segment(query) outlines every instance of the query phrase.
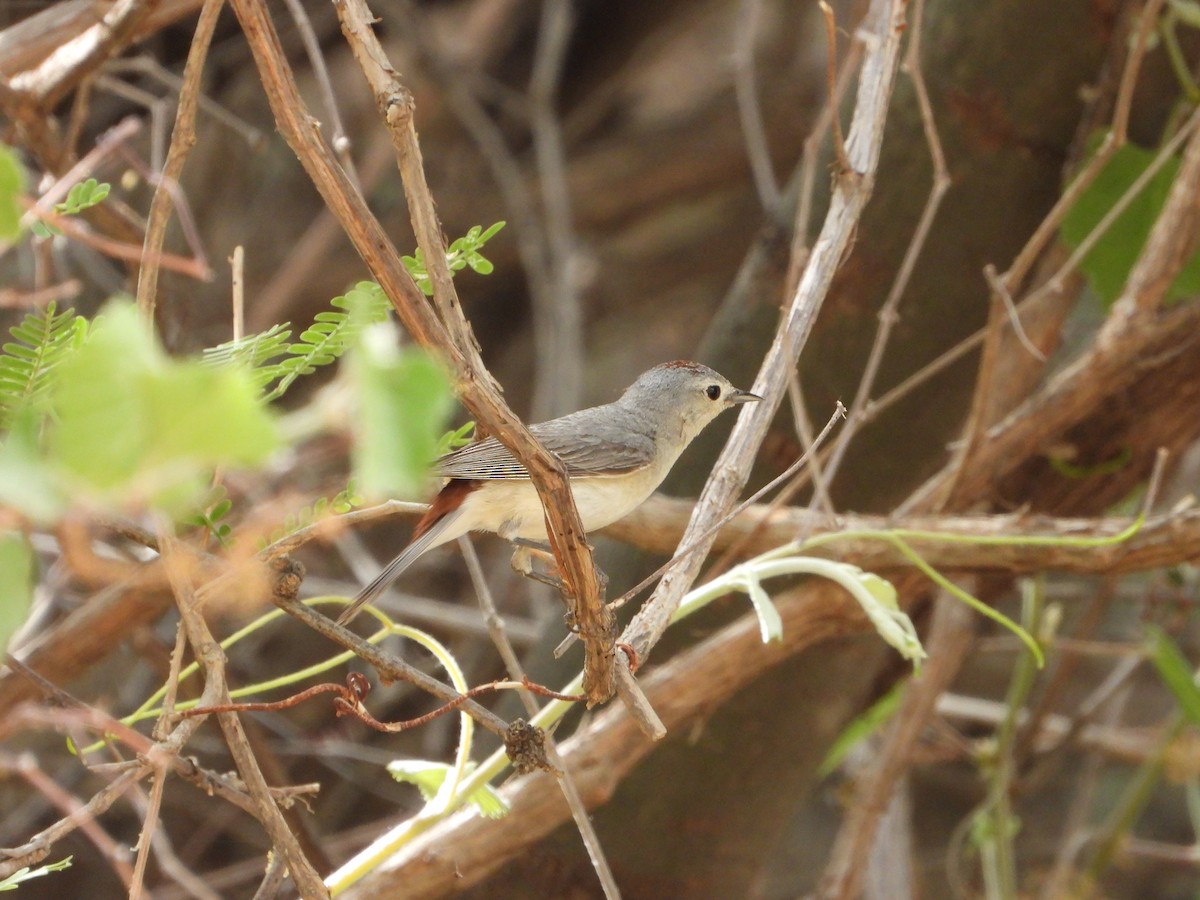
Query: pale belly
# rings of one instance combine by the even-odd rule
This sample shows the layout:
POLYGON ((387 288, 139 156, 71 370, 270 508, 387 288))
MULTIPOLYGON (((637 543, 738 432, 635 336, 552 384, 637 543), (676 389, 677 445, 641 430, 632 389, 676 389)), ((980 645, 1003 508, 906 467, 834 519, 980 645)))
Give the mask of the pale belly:
MULTIPOLYGON (((484 487, 469 494, 463 505, 463 513, 454 524, 455 535, 478 530, 494 531, 507 539, 517 538, 547 542, 544 512, 532 483, 523 479, 489 481, 484 487)), ((572 480, 572 491, 585 530, 589 532, 605 527, 628 514, 645 500, 659 485, 663 477, 656 471, 646 470, 632 475, 598 476, 572 480)))

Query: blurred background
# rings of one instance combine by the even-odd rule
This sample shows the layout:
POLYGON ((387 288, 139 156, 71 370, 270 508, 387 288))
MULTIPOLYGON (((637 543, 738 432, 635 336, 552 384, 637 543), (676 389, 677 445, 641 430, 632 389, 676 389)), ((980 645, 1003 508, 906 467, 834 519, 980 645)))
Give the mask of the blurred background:
MULTIPOLYGON (((374 0, 378 32, 404 84, 413 91, 424 163, 447 239, 505 220, 486 250, 493 274, 459 273, 455 282, 487 363, 515 411, 532 423, 613 398, 647 367, 676 358, 698 359, 749 388, 789 297, 795 249, 811 246, 828 203, 832 158, 822 116, 828 99, 826 19, 811 0, 551 0, 374 0)), ((1122 0, 994 0, 972 3, 924 3, 919 64, 950 181, 906 286, 871 396, 879 398, 986 325, 989 264, 1005 272, 1112 119, 1117 87, 1144 4, 1122 0)), ((870 764, 882 727, 830 774, 817 769, 844 728, 912 672, 872 634, 833 636, 787 659, 656 747, 592 815, 626 897, 796 897, 818 887, 857 774, 870 764)), ((246 329, 306 323, 368 273, 275 128, 248 46, 227 8, 208 58, 197 138, 180 184, 195 238, 173 221, 166 248, 186 256, 199 241, 216 275, 208 282, 164 271, 155 322, 170 351, 190 354, 231 339, 229 254, 245 247, 246 329)), ((1185 649, 1193 647, 1195 586, 1189 569, 1126 577, 1050 577, 1041 585, 1073 650, 1054 647, 1028 701, 1071 737, 1043 755, 1026 739, 1011 796, 1021 896, 1062 896, 1097 824, 1159 745, 1155 739, 1177 702, 1137 657, 1147 619, 1167 625, 1185 649)), ((870 897, 985 895, 970 822, 989 792, 992 744, 1021 645, 981 619, 967 629, 965 663, 926 728, 899 787, 900 816, 881 837, 895 881, 867 886, 870 897)), ((873 198, 797 367, 805 405, 817 427, 858 390, 879 318, 933 188, 933 161, 912 78, 902 72, 891 106, 873 198)), ((421 800, 380 768, 393 757, 446 759, 456 739, 453 716, 403 736, 381 736, 316 705, 246 717, 256 752, 272 783, 321 782, 320 796, 289 815, 310 857, 323 873, 421 800)), ((86 148, 131 116, 141 127, 95 170, 136 223, 153 193, 145 173, 161 167, 198 3, 162 2, 136 42, 103 63, 51 110, 54 134, 39 146, 9 118, 6 140, 24 150, 33 170, 62 170, 53 146, 86 148)), ((329 3, 269 4, 305 97, 326 136, 345 149, 371 206, 403 253, 416 247, 389 140, 329 3)), ((973 350, 946 366, 861 428, 829 489, 836 511, 887 514, 946 463, 967 416, 980 356, 973 350)), ((1123 855, 1103 871, 1099 896, 1196 897, 1194 763, 1183 763, 1151 792, 1123 855)), ((253 896, 267 842, 246 815, 168 785, 162 823, 177 861, 219 897, 253 896)), ((386 608, 447 641, 474 683, 501 675, 461 555, 447 548, 425 557, 386 598, 386 608)), ((509 632, 536 680, 560 685, 578 668, 578 656, 550 659, 564 632, 559 598, 507 571, 509 549, 495 538, 475 541, 509 632)), ((172 613, 144 617, 63 687, 119 715, 135 707, 161 683, 175 625, 172 613)), ((302 505, 346 487, 348 436, 334 429, 298 443, 266 473, 228 477, 237 516, 302 505)), ((1147 50, 1130 107, 1129 139, 1159 148, 1194 104, 1180 75, 1198 59, 1195 33, 1178 24, 1147 50)), ((588 897, 600 891, 574 827, 568 823, 465 892, 476 897, 588 897)), ((131 267, 73 241, 0 257, 0 282, 27 288, 48 271, 76 286, 60 303, 90 315, 113 293, 131 290, 131 267)), ((304 548, 305 595, 352 594, 406 541, 411 523, 398 519, 304 548)), ((1036 306, 1031 333, 1057 369, 1088 345, 1106 309, 1086 279, 1075 274, 1036 306)), ((0 74, 13 79, 63 39, 50 25, 85 15, 80 4, 7 1, 0 9, 0 74)), ((1129 494, 1137 480, 1059 495, 1028 477, 999 484, 969 510, 1100 516, 1129 494)), ((327 656, 328 642, 285 621, 230 653, 230 680, 247 684, 327 656)), ((56 848, 76 854, 74 868, 23 888, 30 895, 122 896, 125 890, 93 846, 76 834, 56 848)), ((0 846, 17 845, 57 816, 39 793, 0 783, 0 846)), ((628 534, 595 542, 615 597, 663 560, 628 534)), ((676 497, 696 497, 733 423, 720 419, 683 458, 663 489, 676 497)), ((804 452, 787 400, 756 462, 755 488, 804 452)), ((657 665, 745 613, 744 599, 731 597, 669 637, 652 659, 657 665)), ((44 626, 89 597, 42 543, 54 601, 44 626)), ((82 797, 96 787, 54 739, 33 745, 53 775, 82 797)), ((372 695, 372 713, 390 721, 426 712, 428 700, 400 684, 372 695)), ((854 35, 867 3, 836 0, 838 64, 855 58, 854 35)), ((332 372, 304 378, 279 404, 286 415, 320 403, 332 372)), ((980 596, 1019 617, 1021 592, 1012 577, 977 579, 980 596)), ((116 805, 104 820, 107 831, 131 845, 141 824, 136 805, 116 805)), ((1043 368, 1031 360, 998 403, 1008 410, 1033 392, 1043 368)), ((189 748, 211 766, 229 768, 211 723, 189 748)), ((198 895, 188 880, 151 868, 154 897, 198 895)), ((1176 453, 1163 495, 1173 501, 1193 490, 1194 476, 1176 453)), ((1039 256, 1031 285, 1059 268, 1069 249, 1056 243, 1039 256)), ((226 635, 259 609, 221 609, 213 630, 226 635)), ((839 115, 848 123, 856 81, 849 71, 839 115)), ((927 628, 928 597, 912 613, 927 628)))

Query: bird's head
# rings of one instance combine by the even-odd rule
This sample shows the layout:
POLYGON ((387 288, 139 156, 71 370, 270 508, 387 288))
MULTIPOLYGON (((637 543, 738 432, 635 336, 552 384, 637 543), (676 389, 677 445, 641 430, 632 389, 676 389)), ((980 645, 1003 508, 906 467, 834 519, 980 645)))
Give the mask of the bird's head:
POLYGON ((680 360, 659 365, 642 374, 624 393, 620 402, 640 413, 656 419, 659 433, 665 435, 678 435, 685 445, 719 414, 730 407, 763 399, 753 393, 735 388, 726 378, 707 366, 695 362, 680 360))

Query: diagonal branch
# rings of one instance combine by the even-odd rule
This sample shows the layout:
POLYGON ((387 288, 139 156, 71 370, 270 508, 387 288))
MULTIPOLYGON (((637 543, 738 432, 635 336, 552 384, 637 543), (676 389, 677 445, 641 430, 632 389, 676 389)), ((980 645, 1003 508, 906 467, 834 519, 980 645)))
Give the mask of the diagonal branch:
MULTIPOLYGON (((883 132, 900 56, 899 50, 904 26, 905 3, 896 0, 874 0, 858 33, 865 46, 856 106, 847 144, 847 154, 852 170, 837 173, 829 213, 752 390, 766 399, 741 413, 699 501, 681 545, 691 546, 727 511, 747 481, 753 460, 785 392, 787 381, 837 270, 850 247, 862 213, 871 194, 879 158, 883 132)), ((643 662, 661 637, 681 599, 698 574, 706 553, 698 550, 666 573, 656 590, 622 635, 621 641, 630 644, 643 662)), ((711 547, 711 537, 701 546, 711 547)))
POLYGON ((307 112, 264 3, 259 0, 231 0, 246 36, 280 131, 377 281, 391 300, 403 324, 419 344, 441 355, 453 373, 460 400, 485 429, 495 435, 527 468, 545 506, 551 542, 566 582, 572 587, 577 605, 576 618, 585 646, 586 691, 593 705, 612 696, 612 615, 601 605, 598 578, 562 463, 539 444, 501 398, 483 362, 460 309, 445 264, 444 246, 432 198, 426 184, 412 117, 413 97, 402 85, 370 29, 371 18, 361 3, 337 3, 344 31, 367 76, 398 153, 414 227, 431 276, 438 314, 427 302, 403 266, 394 245, 336 161, 315 120, 307 112))

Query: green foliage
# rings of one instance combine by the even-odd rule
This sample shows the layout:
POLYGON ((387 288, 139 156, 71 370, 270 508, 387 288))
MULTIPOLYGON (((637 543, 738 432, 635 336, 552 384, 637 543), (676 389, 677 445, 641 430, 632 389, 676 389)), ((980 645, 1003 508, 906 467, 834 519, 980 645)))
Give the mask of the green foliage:
MULTIPOLYGON (((1095 292, 1109 305, 1117 299, 1162 209, 1180 165, 1179 158, 1173 157, 1160 167, 1096 242, 1081 262, 1081 268, 1095 292)), ((1158 153, 1129 144, 1119 148, 1063 220, 1061 230, 1063 241, 1077 249, 1156 158, 1158 153)), ((1168 291, 1167 299, 1174 300, 1200 293, 1200 253, 1190 258, 1168 291)))
POLYGON ((271 365, 273 361, 288 354, 291 332, 290 323, 276 324, 265 331, 221 344, 215 347, 204 349, 202 357, 207 364, 217 367, 234 367, 244 370, 261 391, 284 373, 279 365, 271 365))
MULTIPOLYGON (((308 374, 339 359, 365 327, 387 320, 391 304, 377 283, 363 280, 344 295, 331 299, 333 309, 318 313, 312 325, 300 334, 298 341, 291 342, 292 328, 290 323, 279 324, 265 331, 222 344, 204 351, 205 361, 214 366, 238 366, 249 372, 254 382, 264 390, 268 401, 280 398, 298 377, 308 374)), ((453 273, 468 267, 480 275, 490 274, 494 267, 479 251, 504 225, 503 221, 485 229, 475 225, 462 237, 452 242, 447 251, 447 263, 453 273)), ((431 296, 432 288, 421 253, 418 249, 415 256, 402 257, 406 268, 424 292, 431 296)))
MULTIPOLYGON (((474 226, 462 237, 451 243, 447 250, 447 265, 452 273, 468 267, 479 275, 490 275, 494 268, 493 264, 479 252, 486 243, 506 225, 505 221, 499 221, 484 231, 480 226, 474 226)), ((402 261, 416 284, 428 297, 433 295, 432 285, 423 256, 422 251, 418 248, 413 256, 402 256, 402 261)))
POLYGON ((12 636, 24 621, 31 603, 34 583, 34 556, 25 535, 18 532, 0 533, 0 653, 4 652, 12 636))
POLYGON ((1200 687, 1197 686, 1193 669, 1177 646, 1163 630, 1157 627, 1150 627, 1148 631, 1147 651, 1160 677, 1174 696, 1182 712, 1193 725, 1200 725, 1200 687))
MULTIPOLYGON (((55 205, 54 210, 62 215, 76 215, 102 202, 110 194, 111 186, 107 183, 101 183, 92 177, 76 185, 70 189, 66 200, 55 205)), ((39 237, 48 237, 62 234, 60 230, 47 223, 39 221, 33 224, 32 229, 39 237)))
POLYGON ((23 867, 4 879, 0 880, 0 891, 15 891, 21 883, 35 878, 42 877, 50 873, 63 870, 71 865, 73 857, 70 856, 60 861, 42 866, 36 869, 32 869, 28 867, 23 867))
POLYGON ((331 514, 345 514, 362 505, 365 499, 357 492, 353 479, 344 489, 330 498, 320 497, 312 504, 290 514, 285 520, 281 528, 273 532, 270 536, 269 543, 274 543, 310 525, 331 514))
POLYGON ((232 527, 223 521, 232 509, 233 504, 223 486, 217 485, 210 492, 209 496, 203 504, 199 512, 185 519, 188 524, 203 528, 224 548, 229 548, 232 531, 232 527))
POLYGON ((233 365, 249 371, 252 380, 264 390, 274 382, 274 386, 264 397, 268 401, 279 399, 299 376, 311 374, 319 367, 328 365, 340 358, 353 340, 367 326, 387 319, 390 304, 380 287, 373 282, 360 282, 344 295, 333 298, 330 303, 337 309, 317 313, 313 324, 299 335, 299 341, 290 343, 290 324, 275 325, 267 331, 241 338, 204 351, 205 360, 211 365, 221 367, 233 365))
POLYGON ((69 504, 69 494, 54 468, 46 459, 40 442, 42 418, 33 408, 25 408, 17 414, 0 449, 0 504, 19 510, 35 522, 46 523, 54 521, 69 504))
POLYGON ((97 182, 95 178, 90 178, 70 188, 66 200, 55 205, 55 210, 59 213, 65 215, 76 215, 102 202, 109 195, 111 188, 110 184, 97 182))
POLYGON ((453 405, 453 397, 445 373, 428 355, 417 349, 398 350, 392 328, 380 325, 364 333, 351 357, 349 370, 358 401, 352 462, 357 482, 368 496, 411 496, 421 490, 431 464, 437 455, 439 439, 453 405))
POLYGON ((9 329, 14 341, 4 343, 0 355, 0 428, 9 428, 17 411, 43 400, 51 384, 55 368, 72 352, 81 346, 87 334, 88 322, 69 308, 60 314, 52 301, 43 312, 27 314, 19 324, 9 329))
POLYGON ((823 779, 837 770, 851 750, 861 742, 879 731, 898 711, 904 693, 908 685, 908 680, 899 680, 878 700, 848 724, 836 738, 819 767, 818 773, 823 779))
MULTIPOLYGON (((387 770, 397 782, 416 785, 426 802, 433 801, 447 778, 453 772, 453 768, 447 764, 418 760, 398 760, 387 764, 387 770)), ((466 802, 475 806, 480 814, 495 819, 504 817, 509 811, 509 806, 499 794, 489 785, 483 784, 466 796, 466 802)), ((475 769, 475 765, 467 764, 463 774, 468 777, 475 769)))
POLYGON ((261 461, 276 445, 275 427, 246 377, 235 370, 215 370, 192 360, 174 360, 165 355, 132 305, 115 303, 94 323, 79 348, 65 354, 56 366, 46 402, 54 414, 46 418, 44 444, 35 428, 12 434, 0 462, 15 464, 17 471, 0 471, 0 488, 14 480, 23 464, 73 493, 81 492, 101 501, 150 502, 167 510, 194 503, 212 466, 249 464, 261 461))
POLYGON ((24 172, 16 153, 8 145, 0 144, 0 240, 13 241, 19 236, 22 211, 19 198, 24 186, 24 172))
POLYGON ((435 453, 435 458, 443 456, 472 442, 475 425, 475 421, 469 421, 458 428, 445 432, 438 441, 435 453))

